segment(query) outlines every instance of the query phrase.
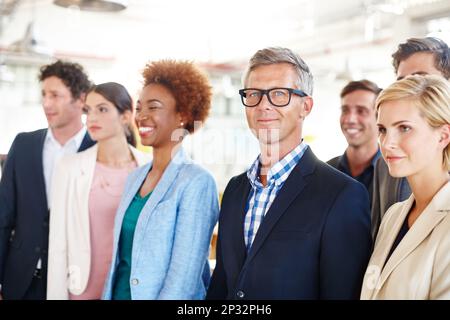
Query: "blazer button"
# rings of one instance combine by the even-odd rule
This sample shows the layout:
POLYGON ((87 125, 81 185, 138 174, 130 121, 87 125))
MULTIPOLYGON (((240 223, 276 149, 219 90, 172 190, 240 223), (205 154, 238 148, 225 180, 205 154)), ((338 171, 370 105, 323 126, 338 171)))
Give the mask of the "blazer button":
POLYGON ((236 296, 241 299, 243 299, 245 295, 245 293, 243 291, 239 290, 238 292, 237 290, 236 296))
POLYGON ((35 250, 36 253, 38 253, 42 250, 41 249, 40 247, 36 247, 35 250))
POLYGON ((132 285, 138 285, 139 282, 138 279, 132 279, 131 281, 132 285))

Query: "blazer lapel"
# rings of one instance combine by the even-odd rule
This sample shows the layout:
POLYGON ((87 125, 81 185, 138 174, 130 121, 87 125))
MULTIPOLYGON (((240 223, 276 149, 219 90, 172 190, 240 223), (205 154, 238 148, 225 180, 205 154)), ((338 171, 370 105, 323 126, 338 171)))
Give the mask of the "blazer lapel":
POLYGON ((236 269, 236 272, 239 272, 243 265, 247 255, 247 251, 245 246, 244 231, 245 210, 251 187, 245 172, 240 178, 240 181, 237 187, 233 190, 229 196, 232 201, 229 206, 223 219, 227 219, 227 223, 223 223, 224 230, 221 230, 221 236, 224 235, 224 239, 220 239, 222 247, 222 249, 227 254, 223 254, 224 262, 232 270, 236 269))
POLYGON ((45 180, 44 176, 43 157, 43 151, 45 140, 47 133, 48 129, 44 129, 39 132, 37 143, 33 145, 34 151, 31 153, 36 155, 36 161, 29 161, 37 167, 33 171, 37 173, 36 175, 37 179, 37 185, 39 186, 35 191, 41 194, 39 198, 43 200, 45 210, 48 209, 45 180))
MULTIPOLYGON (((142 170, 137 168, 139 174, 134 180, 129 190, 124 190, 123 199, 120 204, 117 210, 116 219, 117 223, 121 226, 122 224, 123 218, 127 209, 130 205, 134 197, 137 193, 142 185, 147 176, 148 173, 152 166, 152 161, 150 160, 150 156, 144 158, 144 155, 134 147, 130 146, 133 156, 137 163, 138 167, 143 166, 142 170)), ((114 243, 118 243, 118 238, 120 234, 120 229, 117 235, 117 239, 114 239, 114 243)))
MULTIPOLYGON (((417 247, 422 243, 446 215, 450 210, 447 198, 450 192, 450 183, 447 183, 435 196, 430 203, 420 215, 394 251, 382 270, 379 288, 382 288, 389 276, 402 261, 417 247)), ((393 230, 397 232, 391 232, 388 239, 386 241, 386 245, 383 254, 384 259, 382 261, 384 262, 401 227, 414 201, 413 194, 404 206, 401 213, 396 220, 393 230)))
POLYGON ((80 152, 85 150, 96 144, 96 141, 93 141, 90 136, 88 132, 87 131, 85 135, 83 138, 82 143, 81 143, 79 148, 77 152, 80 152))
POLYGON ((271 206, 267 212, 257 232, 248 256, 247 263, 254 257, 275 225, 290 205, 294 199, 296 199, 308 183, 305 177, 313 172, 315 168, 316 158, 309 147, 308 147, 303 156, 292 171, 274 200, 271 206))
POLYGON ((135 179, 129 190, 124 190, 124 199, 118 209, 117 215, 118 221, 122 222, 125 212, 131 203, 134 197, 137 193, 142 185, 147 176, 148 173, 152 166, 152 161, 150 156, 144 159, 143 155, 135 148, 131 146, 130 148, 137 163, 138 167, 143 166, 142 170, 139 168, 139 175, 135 179))
POLYGON ((125 189, 124 192, 123 198, 119 206, 115 219, 115 227, 116 228, 114 235, 114 247, 117 247, 120 235, 123 219, 126 211, 146 178, 148 173, 152 166, 152 160, 150 162, 142 167, 143 168, 136 169, 138 173, 129 189, 125 189))
POLYGON ((161 200, 165 195, 175 181, 181 167, 185 163, 190 162, 187 156, 182 148, 180 148, 174 157, 165 170, 160 180, 157 184, 152 193, 149 199, 143 209, 143 212, 151 212, 161 200))
POLYGON ((89 232, 90 228, 89 211, 89 196, 91 188, 94 175, 97 155, 97 144, 83 153, 82 152, 78 169, 77 167, 76 173, 77 175, 75 179, 76 187, 76 195, 77 203, 84 207, 82 211, 84 214, 76 215, 80 220, 80 226, 84 226, 83 229, 84 235, 78 239, 83 239, 87 242, 79 245, 84 245, 84 247, 90 247, 90 236, 89 232))
POLYGON ((146 164, 150 161, 150 155, 145 153, 141 152, 132 146, 129 146, 133 156, 136 162, 138 167, 139 167, 146 164))
MULTIPOLYGON (((375 266, 382 272, 377 274, 379 275, 378 282, 376 288, 373 288, 370 293, 367 293, 367 297, 370 298, 374 297, 381 288, 381 281, 386 264, 386 260, 389 253, 393 244, 410 209, 414 200, 412 194, 409 199, 405 202, 399 210, 399 212, 394 212, 395 218, 392 223, 389 227, 389 232, 378 233, 375 245, 375 249, 373 253, 371 258, 370 265, 375 266), (379 251, 378 253, 378 248, 383 248, 379 251)), ((383 284, 385 280, 384 278, 383 284)))
MULTIPOLYGON (((165 170, 160 180, 157 184, 148 200, 142 210, 137 222, 134 241, 136 243, 140 243, 145 235, 143 231, 148 223, 155 208, 161 201, 176 180, 178 174, 182 166, 192 161, 182 148, 180 148, 175 155, 165 170)), ((136 189, 137 192, 144 179, 145 181, 146 174, 144 178, 136 189)), ((139 246, 133 246, 137 248, 139 246)))
POLYGON ((97 144, 94 147, 90 149, 83 153, 80 159, 76 180, 77 189, 78 203, 83 203, 87 205, 88 201, 89 194, 94 174, 96 162, 97 152, 97 144))

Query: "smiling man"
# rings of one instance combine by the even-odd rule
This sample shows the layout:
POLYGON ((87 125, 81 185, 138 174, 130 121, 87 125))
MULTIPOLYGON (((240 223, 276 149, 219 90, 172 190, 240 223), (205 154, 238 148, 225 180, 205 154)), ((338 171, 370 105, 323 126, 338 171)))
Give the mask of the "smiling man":
POLYGON ((297 54, 286 48, 266 48, 257 52, 251 59, 247 72, 244 77, 244 89, 239 91, 244 106, 249 127, 259 141, 261 152, 248 171, 231 179, 224 192, 220 214, 217 247, 217 261, 207 296, 208 299, 354 299, 358 298, 363 275, 370 253, 371 244, 368 194, 363 185, 318 160, 302 138, 303 123, 313 108, 313 79, 308 66, 297 54))
POLYGON ((371 196, 373 188, 372 184, 374 167, 377 160, 381 156, 378 146, 378 129, 376 125, 375 105, 375 101, 381 90, 376 84, 368 80, 362 80, 358 81, 351 81, 343 88, 340 95, 341 99, 341 110, 340 123, 341 129, 349 145, 343 155, 331 159, 327 163, 344 173, 363 183, 371 196))
POLYGON ((55 63, 41 67, 39 76, 42 92, 42 104, 49 128, 17 135, 9 151, 0 183, 0 283, 1 287, 0 296, 6 299, 27 299, 38 300, 45 299, 46 293, 49 222, 50 184, 54 166, 61 156, 83 150, 94 145, 81 121, 81 116, 86 94, 91 84, 82 67, 75 63, 56 61, 55 63))

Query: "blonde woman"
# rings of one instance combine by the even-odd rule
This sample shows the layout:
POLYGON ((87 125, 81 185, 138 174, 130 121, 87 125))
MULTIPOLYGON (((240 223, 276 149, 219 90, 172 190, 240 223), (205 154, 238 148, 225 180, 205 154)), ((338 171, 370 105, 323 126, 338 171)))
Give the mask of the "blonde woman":
POLYGON ((423 76, 415 75, 396 82, 382 92, 377 100, 379 139, 383 157, 388 166, 390 175, 394 177, 406 177, 413 193, 406 201, 397 203, 390 207, 383 219, 372 256, 365 274, 361 295, 361 299, 450 299, 450 177, 448 172, 450 167, 450 87, 446 80, 438 76, 423 76))
POLYGON ((47 299, 100 300, 112 256, 114 219, 124 189, 126 178, 133 169, 148 162, 150 157, 134 148, 135 139, 129 126, 132 120, 132 100, 125 87, 117 83, 111 82, 94 86, 88 94, 84 111, 87 117, 87 128, 92 139, 98 141, 96 145, 78 154, 62 158, 56 167, 53 181, 50 223, 47 299))

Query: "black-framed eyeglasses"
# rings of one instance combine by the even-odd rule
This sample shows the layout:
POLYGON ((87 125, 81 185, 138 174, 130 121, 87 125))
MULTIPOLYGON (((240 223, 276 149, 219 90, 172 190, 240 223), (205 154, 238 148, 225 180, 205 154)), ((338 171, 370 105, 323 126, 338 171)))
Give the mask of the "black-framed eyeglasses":
POLYGON ((264 89, 248 88, 245 89, 240 89, 239 92, 243 104, 247 107, 254 107, 258 105, 261 101, 264 95, 267 95, 268 101, 273 105, 277 107, 282 107, 287 106, 290 102, 292 94, 295 94, 301 97, 309 96, 301 90, 297 89, 287 88, 273 88, 265 90, 264 89))

